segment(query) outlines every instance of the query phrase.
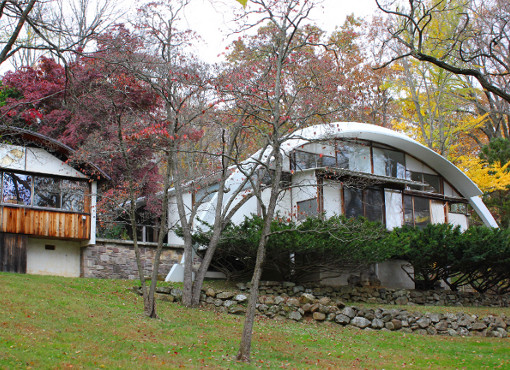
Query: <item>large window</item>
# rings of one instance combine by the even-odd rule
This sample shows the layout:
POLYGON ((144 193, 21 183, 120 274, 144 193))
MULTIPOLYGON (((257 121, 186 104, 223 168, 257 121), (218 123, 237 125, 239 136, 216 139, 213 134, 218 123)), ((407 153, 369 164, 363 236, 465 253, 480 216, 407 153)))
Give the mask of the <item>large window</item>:
POLYGON ((343 189, 344 209, 344 213, 346 217, 357 217, 362 216, 371 221, 376 221, 384 223, 384 206, 383 193, 382 189, 369 188, 363 189, 345 186, 343 189))
POLYGON ((87 182, 43 176, 36 176, 11 172, 2 172, 2 202, 4 203, 55 209, 60 209, 73 212, 85 212, 85 197, 88 186, 87 182))
POLYGON ((425 173, 409 171, 407 177, 410 180, 420 182, 424 184, 423 186, 410 186, 411 189, 419 190, 424 191, 436 193, 441 193, 441 180, 440 176, 431 174, 425 174, 425 173))
POLYGON ((336 156, 337 162, 337 167, 351 170, 356 171, 371 173, 370 150, 370 146, 350 142, 346 141, 339 141, 337 144, 336 156))
POLYGON ((413 226, 424 227, 431 222, 430 209, 430 200, 427 198, 416 196, 404 195, 404 220, 405 224, 413 226))
POLYGON ((374 147, 373 152, 374 174, 379 175, 388 176, 396 178, 405 178, 406 174, 405 161, 405 157, 404 153, 394 150, 378 148, 374 147))
POLYGON ((2 199, 3 203, 15 204, 22 205, 31 205, 32 191, 32 176, 23 174, 19 174, 11 172, 4 172, 2 176, 2 199))

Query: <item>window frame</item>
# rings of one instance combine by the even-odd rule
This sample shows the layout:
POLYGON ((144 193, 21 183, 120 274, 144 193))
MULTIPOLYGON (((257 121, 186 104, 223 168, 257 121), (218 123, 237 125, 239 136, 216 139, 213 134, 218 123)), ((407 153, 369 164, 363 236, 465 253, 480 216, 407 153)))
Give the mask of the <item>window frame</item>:
POLYGON ((90 187, 88 179, 81 179, 53 176, 44 174, 32 173, 20 171, 14 171, 3 168, 0 171, 1 182, 0 180, 0 194, 1 192, 0 203, 1 206, 8 206, 28 208, 42 210, 47 210, 57 212, 73 213, 90 215, 90 205, 86 198, 90 195, 90 187), (4 200, 4 173, 9 173, 31 177, 30 198, 30 204, 18 204, 6 202, 4 200), (36 183, 38 178, 46 178, 55 180, 58 188, 58 207, 35 205, 36 189, 36 183), (81 210, 64 209, 63 195, 67 189, 61 185, 66 181, 68 181, 77 185, 83 190, 83 197, 81 201, 81 210))
POLYGON ((373 187, 359 188, 361 187, 343 185, 341 190, 342 214, 348 217, 363 217, 372 222, 380 222, 384 225, 386 225, 386 209, 384 193, 384 188, 380 187, 373 187), (347 216, 346 207, 346 192, 345 194, 346 189, 355 189, 361 193, 361 202, 362 214, 350 216, 347 216), (380 194, 381 204, 380 203, 381 211, 381 217, 379 220, 375 220, 371 219, 368 215, 368 209, 373 206, 367 200, 368 196, 368 192, 376 192, 380 194))

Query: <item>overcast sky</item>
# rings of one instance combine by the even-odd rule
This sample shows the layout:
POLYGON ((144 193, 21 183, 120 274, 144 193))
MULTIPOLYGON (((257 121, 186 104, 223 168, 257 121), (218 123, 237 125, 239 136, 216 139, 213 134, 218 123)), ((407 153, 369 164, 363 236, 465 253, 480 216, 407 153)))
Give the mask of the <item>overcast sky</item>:
MULTIPOLYGON (((231 16, 232 11, 224 5, 229 4, 233 7, 242 8, 242 6, 233 0, 192 0, 190 5, 185 14, 185 18, 189 27, 199 34, 204 43, 200 46, 200 53, 203 59, 209 62, 215 62, 221 59, 217 56, 224 51, 226 46, 230 44, 233 38, 227 38, 231 32, 229 28, 228 21, 231 16)), ((311 22, 316 24, 321 28, 329 32, 333 31, 337 25, 341 25, 344 21, 346 16, 353 13, 358 16, 365 17, 375 13, 377 7, 376 6, 375 0, 323 0, 322 5, 316 8, 311 17, 311 22)))

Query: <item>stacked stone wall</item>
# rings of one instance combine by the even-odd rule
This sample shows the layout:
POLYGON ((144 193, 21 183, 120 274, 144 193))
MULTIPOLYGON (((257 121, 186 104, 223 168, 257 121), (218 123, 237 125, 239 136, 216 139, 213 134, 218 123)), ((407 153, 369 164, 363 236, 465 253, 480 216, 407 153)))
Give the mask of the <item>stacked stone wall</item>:
MULTIPOLYGON (((82 268, 81 275, 83 277, 118 279, 139 279, 135 256, 133 242, 102 240, 98 240, 96 244, 83 247, 81 253, 81 264, 82 268)), ((162 251, 158 273, 160 279, 165 277, 174 263, 179 263, 182 256, 182 249, 165 247, 162 251)), ((140 252, 145 276, 149 276, 152 274, 154 257, 156 249, 155 243, 139 243, 140 252)))
MULTIPOLYGON (((282 318, 296 321, 313 320, 318 322, 327 321, 344 326, 351 326, 366 330, 380 330, 433 335, 466 336, 485 336, 507 338, 510 333, 510 318, 503 315, 490 315, 483 317, 461 313, 420 313, 418 304, 411 301, 417 299, 425 304, 438 304, 443 298, 442 292, 426 292, 395 290, 388 290, 346 287, 336 289, 329 287, 306 287, 288 283, 262 282, 257 305, 257 314, 271 319, 282 318), (399 304, 410 307, 405 309, 371 308, 346 305, 342 297, 367 302, 393 304, 400 300, 399 304), (398 299, 406 296, 407 301, 398 299)), ((202 292, 201 304, 222 312, 233 314, 244 314, 249 295, 246 284, 238 284, 236 291, 217 290, 208 288, 202 292)), ((458 307, 463 302, 473 302, 478 306, 484 303, 494 306, 507 306, 510 300, 508 296, 483 297, 474 293, 457 293, 449 292, 451 296, 456 295, 460 299, 455 301, 458 307)), ((182 290, 169 287, 159 287, 156 294, 159 299, 172 302, 179 301, 182 296, 182 290)), ((453 301, 453 297, 448 298, 453 301)))

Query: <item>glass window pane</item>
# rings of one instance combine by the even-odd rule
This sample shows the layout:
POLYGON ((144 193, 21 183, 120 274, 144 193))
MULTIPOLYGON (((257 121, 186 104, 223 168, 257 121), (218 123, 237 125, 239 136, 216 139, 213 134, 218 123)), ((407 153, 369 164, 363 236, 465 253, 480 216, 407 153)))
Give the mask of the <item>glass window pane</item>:
POLYGON ((306 219, 308 217, 317 217, 319 213, 318 211, 318 207, 317 198, 312 198, 314 199, 304 200, 306 201, 297 202, 298 212, 297 219, 300 220, 306 219))
MULTIPOLYGON (((423 174, 420 172, 410 172, 410 177, 409 179, 413 181, 423 183, 423 174)), ((409 185, 410 190, 411 189, 418 190, 423 190, 423 186, 417 185, 409 185)))
POLYGON ((314 168, 318 167, 319 159, 320 161, 319 155, 300 151, 296 151, 295 154, 295 169, 298 170, 302 170, 310 168, 314 168))
POLYGON ((363 145, 352 143, 339 143, 338 147, 341 151, 344 156, 348 158, 348 167, 342 167, 355 171, 363 172, 367 173, 371 173, 370 148, 371 147, 363 145))
POLYGON ((327 156, 323 156, 322 159, 322 166, 325 167, 336 167, 336 159, 333 157, 327 156))
POLYGON ((450 203, 450 208, 449 212, 453 213, 466 214, 467 214, 467 204, 461 203, 450 203))
POLYGON ((405 195, 404 198, 404 223, 407 225, 414 225, 413 214, 413 197, 411 196, 405 195))
POLYGON ((82 181, 62 180, 61 183, 62 209, 75 212, 84 212, 85 195, 88 184, 82 181))
POLYGON ((440 177, 436 175, 427 174, 423 174, 424 180, 424 182, 428 184, 429 185, 424 188, 425 191, 435 192, 436 193, 440 193, 440 177))
POLYGON ((348 169, 349 169, 349 154, 348 152, 340 151, 340 150, 336 152, 336 156, 337 168, 348 169))
POLYGON ((40 177, 38 176, 34 178, 34 206, 41 207, 60 208, 60 197, 59 180, 54 178, 46 177, 40 177))
POLYGON ((424 227, 431 222, 430 213, 430 203, 429 199, 418 197, 414 197, 414 220, 415 226, 424 227))
POLYGON ((367 189, 365 192, 365 216, 368 220, 373 221, 377 221, 383 223, 384 221, 383 216, 384 212, 384 208, 383 195, 382 191, 378 189, 367 189))
POLYGON ((32 177, 33 176, 20 174, 9 172, 3 172, 3 202, 7 203, 23 205, 31 205, 32 177))
POLYGON ((393 177, 398 178, 406 178, 405 163, 405 157, 404 153, 397 151, 387 149, 377 148, 373 148, 374 174, 393 177))
POLYGON ((386 150, 386 155, 388 159, 386 166, 386 172, 387 176, 399 178, 405 178, 405 156, 403 152, 391 150, 386 150))
POLYGON ((344 201, 345 217, 354 217, 363 216, 362 192, 361 189, 352 188, 348 187, 344 187, 344 201))

